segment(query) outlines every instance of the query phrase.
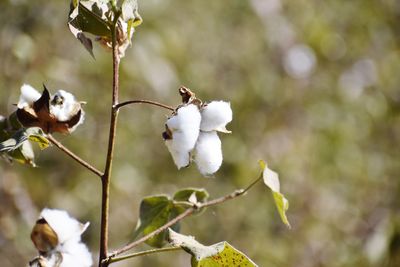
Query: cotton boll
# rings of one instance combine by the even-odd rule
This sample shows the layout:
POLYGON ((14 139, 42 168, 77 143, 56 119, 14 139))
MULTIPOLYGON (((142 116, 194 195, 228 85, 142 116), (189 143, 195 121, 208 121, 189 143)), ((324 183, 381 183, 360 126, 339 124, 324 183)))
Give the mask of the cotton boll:
POLYGON ((21 93, 17 107, 20 109, 27 107, 32 106, 34 102, 38 100, 41 96, 41 95, 36 89, 31 86, 27 84, 23 84, 20 89, 21 93))
POLYGON ((177 114, 167 120, 166 125, 168 130, 172 135, 170 139, 166 139, 166 145, 173 158, 174 162, 179 169, 186 166, 190 164, 190 153, 195 146, 199 134, 199 130, 201 119, 201 115, 196 105, 190 104, 182 107, 178 109, 177 114))
POLYGON ((46 220, 50 227, 56 232, 58 239, 59 243, 63 243, 68 240, 72 238, 79 237, 86 230, 90 223, 82 224, 74 218, 70 217, 66 211, 51 209, 45 209, 41 212, 40 217, 46 220))
POLYGON ((75 97, 70 93, 63 90, 60 90, 52 97, 51 102, 50 109, 50 113, 56 117, 58 121, 63 122, 67 121, 69 120, 81 110, 81 105, 80 103, 76 101, 75 97))
POLYGON ((91 254, 83 243, 77 242, 75 242, 67 241, 60 250, 62 254, 62 262, 60 266, 61 267, 88 267, 92 266, 93 262, 91 254))
POLYGON ((195 131, 199 131, 200 124, 201 120, 201 117, 200 112, 197 106, 193 104, 189 104, 181 107, 177 110, 177 114, 168 119, 166 123, 168 127, 172 132, 176 130, 185 131, 190 130, 194 132, 195 131))
POLYGON ((232 120, 232 110, 229 102, 219 101, 213 101, 202 108, 201 113, 202 118, 201 123, 200 129, 203 131, 216 131, 225 132, 229 133, 230 131, 226 130, 225 126, 232 120))
POLYGON ((221 146, 221 142, 216 132, 212 131, 213 132, 200 132, 200 133, 195 149, 195 155, 194 159, 201 174, 206 176, 211 175, 217 171, 220 167, 223 159, 221 146))
POLYGON ((179 141, 174 140, 176 139, 166 140, 165 143, 172 157, 174 162, 178 169, 188 166, 190 162, 190 151, 186 150, 179 149, 180 145, 179 146, 179 141))

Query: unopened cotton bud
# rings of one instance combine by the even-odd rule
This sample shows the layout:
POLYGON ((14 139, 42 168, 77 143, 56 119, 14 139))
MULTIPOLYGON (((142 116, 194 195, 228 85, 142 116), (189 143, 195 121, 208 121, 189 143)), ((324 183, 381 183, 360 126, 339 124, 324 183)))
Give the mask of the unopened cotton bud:
POLYGON ((221 146, 221 142, 216 132, 212 131, 213 132, 200 132, 200 133, 195 149, 195 154, 194 159, 201 174, 206 176, 211 175, 217 171, 220 167, 223 159, 221 146))
POLYGON ((36 89, 31 86, 27 84, 25 84, 21 86, 20 90, 21 92, 20 97, 18 102, 17 107, 21 109, 22 108, 28 107, 33 105, 34 102, 38 100, 41 96, 41 95, 36 89))
POLYGON ((219 101, 214 101, 202 107, 201 114, 202 117, 200 129, 203 131, 217 131, 229 133, 230 131, 226 130, 226 126, 232 119, 232 110, 229 102, 219 101))

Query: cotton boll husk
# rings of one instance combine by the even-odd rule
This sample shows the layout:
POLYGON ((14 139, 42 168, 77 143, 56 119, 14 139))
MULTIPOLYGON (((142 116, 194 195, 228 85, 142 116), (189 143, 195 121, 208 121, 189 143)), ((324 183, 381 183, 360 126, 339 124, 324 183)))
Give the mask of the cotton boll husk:
POLYGON ((73 116, 77 114, 81 108, 81 104, 80 103, 76 101, 75 97, 70 93, 63 90, 59 90, 52 98, 50 108, 50 113, 56 117, 58 121, 64 122, 70 120, 73 116), (62 103, 55 103, 58 101, 54 101, 58 98, 62 98, 62 103))
POLYGON ((71 133, 76 130, 76 129, 79 125, 83 124, 83 123, 85 119, 85 111, 84 113, 83 109, 81 109, 80 119, 79 119, 78 123, 75 124, 75 125, 70 128, 69 127, 69 132, 71 133))
POLYGON ((217 171, 220 167, 223 159, 221 146, 221 142, 216 131, 210 132, 200 132, 200 133, 195 149, 195 154, 194 159, 201 174, 206 176, 211 175, 217 171))
POLYGON ((190 150, 184 149, 186 150, 179 149, 180 145, 179 146, 179 141, 174 140, 176 139, 172 139, 170 140, 166 140, 165 143, 172 157, 174 162, 178 169, 188 166, 190 162, 190 150))
POLYGON ((41 95, 36 89, 31 86, 27 84, 23 84, 20 89, 21 93, 17 106, 19 109, 23 109, 21 108, 32 106, 34 102, 38 100, 41 96, 41 95))
POLYGON ((226 130, 225 126, 232 120, 232 110, 229 102, 219 101, 213 101, 202 108, 201 113, 202 118, 201 123, 200 129, 203 131, 212 131, 231 132, 226 130))
POLYGON ((68 215, 69 214, 65 211, 53 209, 46 209, 41 212, 40 217, 46 220, 49 225, 56 233, 60 244, 61 244, 72 238, 79 238, 80 240, 80 235, 86 230, 90 223, 83 224, 68 215))

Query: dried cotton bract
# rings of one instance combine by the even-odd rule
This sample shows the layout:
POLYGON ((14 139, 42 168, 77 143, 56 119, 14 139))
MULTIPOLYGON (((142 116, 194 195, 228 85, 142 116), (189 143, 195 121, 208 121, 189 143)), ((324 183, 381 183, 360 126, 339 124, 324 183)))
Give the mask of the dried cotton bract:
POLYGON ((86 246, 81 241, 81 234, 86 230, 90 223, 82 224, 75 219, 69 216, 67 212, 60 210, 44 209, 41 213, 39 218, 34 226, 31 234, 31 238, 35 246, 39 252, 39 256, 30 262, 30 267, 87 267, 92 266, 92 257, 86 246))
POLYGON ((178 107, 175 113, 166 121, 166 130, 163 135, 166 145, 169 150, 178 169, 188 166, 191 160, 191 154, 193 154, 193 158, 201 174, 208 176, 213 174, 220 168, 223 159, 221 146, 221 142, 217 134, 218 132, 231 133, 225 128, 226 124, 232 121, 232 111, 229 103, 222 101, 214 101, 208 104, 204 104, 188 89, 183 87, 180 90, 184 104, 178 107))
POLYGON ((19 121, 25 127, 39 127, 46 133, 58 132, 63 133, 70 133, 74 131, 76 127, 83 123, 84 117, 84 112, 82 109, 82 103, 76 100, 72 94, 63 90, 59 90, 55 95, 51 96, 45 86, 43 93, 41 94, 35 89, 32 86, 24 84, 21 88, 21 94, 17 105, 18 109, 16 113, 19 121))

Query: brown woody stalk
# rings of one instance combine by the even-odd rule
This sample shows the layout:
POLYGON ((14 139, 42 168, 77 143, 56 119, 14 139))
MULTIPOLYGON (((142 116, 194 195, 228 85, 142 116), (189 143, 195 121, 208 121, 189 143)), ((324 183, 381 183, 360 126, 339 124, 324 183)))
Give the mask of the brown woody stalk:
POLYGON ((109 263, 103 263, 103 259, 107 258, 108 244, 109 213, 109 201, 110 181, 112 169, 113 156, 114 152, 117 123, 118 111, 115 107, 118 103, 119 89, 119 71, 120 57, 118 52, 118 48, 116 26, 119 15, 116 15, 114 19, 112 30, 112 47, 113 69, 112 99, 112 105, 111 112, 108 148, 105 169, 102 179, 102 194, 101 217, 100 249, 99 262, 99 267, 107 267, 109 263))

